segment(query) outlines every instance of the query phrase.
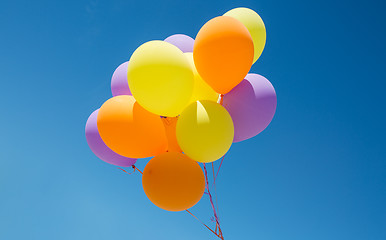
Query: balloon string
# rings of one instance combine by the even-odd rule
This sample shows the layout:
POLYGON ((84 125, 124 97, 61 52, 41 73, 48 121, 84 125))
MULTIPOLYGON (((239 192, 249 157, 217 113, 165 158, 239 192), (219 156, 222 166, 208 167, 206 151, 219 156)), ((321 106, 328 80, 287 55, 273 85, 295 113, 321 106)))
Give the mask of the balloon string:
POLYGON ((213 178, 215 179, 214 167, 214 163, 213 162, 211 163, 212 165, 213 178))
POLYGON ((215 181, 216 180, 219 173, 221 167, 224 159, 225 157, 225 155, 223 156, 218 169, 216 174, 214 178, 214 183, 215 181))
POLYGON ((123 169, 118 167, 118 169, 119 169, 126 173, 130 175, 135 172, 135 168, 134 171, 130 173, 123 169))
MULTIPOLYGON (((212 163, 212 169, 214 181, 213 180, 213 185, 215 197, 216 203, 217 212, 219 215, 219 207, 217 195, 215 180, 214 167, 213 161, 212 163)), ((217 228, 217 225, 216 226, 217 228)))
POLYGON ((133 168, 142 174, 144 173, 140 170, 134 165, 133 164, 133 168))
MULTIPOLYGON (((212 198, 209 191, 209 187, 207 177, 205 164, 204 162, 205 175, 207 182, 208 196, 209 194, 210 198, 211 204, 214 211, 214 213, 216 220, 216 230, 215 230, 217 233, 217 228, 218 228, 221 238, 224 239, 222 235, 222 232, 220 227, 219 222, 213 202, 212 198)), ((222 158, 221 162, 217 171, 216 176, 214 173, 214 165, 212 161, 213 182, 213 186, 215 193, 216 202, 217 212, 219 212, 219 207, 217 197, 216 185, 215 182, 218 175, 224 159, 225 155, 222 158)), ((224 94, 220 94, 218 102, 221 106, 223 106, 224 94)))
POLYGON ((132 165, 132 167, 134 170, 134 171, 130 173, 123 169, 118 167, 118 169, 119 169, 126 173, 130 175, 136 171, 136 170, 142 174, 143 174, 142 171, 141 171, 134 165, 132 165))
MULTIPOLYGON (((215 195, 216 201, 217 210, 219 213, 219 207, 217 197, 216 185, 215 183, 224 159, 225 158, 225 154, 222 158, 221 162, 217 171, 216 176, 214 173, 214 165, 212 161, 213 180, 213 187, 215 191, 215 195)), ((218 227, 219 233, 223 240, 224 239, 222 233, 216 211, 213 205, 214 205, 213 202, 211 195, 210 194, 210 199, 212 206, 213 210, 214 208, 214 213, 216 220, 216 230, 218 225, 218 227)), ((220 97, 218 103, 222 106, 223 106, 224 94, 220 94, 220 97)), ((207 178, 207 173, 205 165, 205 162, 204 164, 205 175, 207 182, 207 187, 209 195, 209 186, 207 178)))
MULTIPOLYGON (((186 209, 185 211, 189 213, 191 215, 196 219, 208 229, 218 237, 221 239, 223 239, 223 237, 218 234, 209 227, 194 215, 188 210, 186 209)), ((217 230, 217 226, 216 224, 216 228, 217 230)))
MULTIPOLYGON (((216 205, 217 211, 219 214, 219 206, 218 201, 215 181, 216 181, 218 175, 222 165, 223 161, 225 157, 225 155, 223 156, 218 169, 216 175, 214 173, 214 164, 212 161, 212 165, 213 179, 213 183, 212 187, 213 187, 215 192, 213 193, 215 193, 216 205)), ((217 225, 216 223, 216 227, 217 229, 217 225)))
MULTIPOLYGON (((216 191, 215 182, 213 182, 213 186, 215 190, 216 205, 215 206, 217 210, 217 212, 219 212, 218 207, 217 199, 217 195, 216 191)), ((215 177, 214 170, 214 164, 212 161, 211 165, 212 165, 213 178, 215 177)), ((216 221, 216 225, 215 232, 217 232, 218 225, 216 221)))
MULTIPOLYGON (((216 188, 215 181, 213 181, 213 185, 212 185, 215 191, 214 193, 216 201, 216 205, 215 206, 217 210, 217 212, 219 212, 218 208, 218 204, 217 197, 216 188)), ((213 161, 211 164, 212 165, 213 179, 215 180, 214 165, 213 161)))
POLYGON ((203 165, 205 174, 206 186, 208 193, 211 205, 213 210, 216 223, 217 227, 218 225, 219 235, 222 240, 223 238, 221 228, 219 222, 219 220, 217 214, 216 209, 214 205, 212 196, 210 192, 209 183, 208 179, 206 166, 204 162, 203 165))

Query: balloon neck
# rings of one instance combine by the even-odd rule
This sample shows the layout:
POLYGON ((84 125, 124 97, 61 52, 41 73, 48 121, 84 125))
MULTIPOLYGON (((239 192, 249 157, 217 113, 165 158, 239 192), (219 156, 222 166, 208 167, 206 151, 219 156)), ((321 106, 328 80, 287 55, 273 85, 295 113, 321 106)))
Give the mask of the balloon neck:
POLYGON ((167 137, 168 145, 167 152, 178 152, 182 153, 182 151, 177 141, 176 134, 176 126, 178 118, 178 116, 176 117, 165 117, 161 116, 162 121, 164 125, 166 137, 167 137))
POLYGON ((217 102, 221 105, 223 105, 223 100, 224 94, 220 94, 217 102))

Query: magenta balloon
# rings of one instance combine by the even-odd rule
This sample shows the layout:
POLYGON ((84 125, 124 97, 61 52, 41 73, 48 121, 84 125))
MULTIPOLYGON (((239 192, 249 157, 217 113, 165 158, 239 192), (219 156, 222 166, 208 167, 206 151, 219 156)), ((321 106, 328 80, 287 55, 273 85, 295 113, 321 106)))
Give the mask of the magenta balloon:
POLYGON ((128 158, 120 155, 114 152, 109 148, 106 145, 101 138, 97 126, 97 117, 99 109, 96 109, 90 116, 87 121, 85 129, 86 139, 89 146, 93 153, 102 160, 108 163, 119 166, 126 167, 132 166, 136 163, 136 159, 128 158))
POLYGON ((228 93, 224 95, 223 102, 223 106, 227 109, 231 116, 234 124, 235 131, 233 143, 245 140, 255 136, 265 129, 272 120, 276 110, 277 100, 274 88, 270 82, 263 76, 256 74, 248 74, 243 81, 228 93))
POLYGON ((164 41, 172 44, 176 46, 183 52, 193 52, 194 39, 186 35, 182 34, 176 34, 171 36, 170 36, 164 40, 164 41))
POLYGON ((129 88, 127 76, 128 66, 129 61, 122 63, 114 72, 111 81, 111 88, 112 94, 113 96, 124 95, 132 95, 130 90, 129 88))

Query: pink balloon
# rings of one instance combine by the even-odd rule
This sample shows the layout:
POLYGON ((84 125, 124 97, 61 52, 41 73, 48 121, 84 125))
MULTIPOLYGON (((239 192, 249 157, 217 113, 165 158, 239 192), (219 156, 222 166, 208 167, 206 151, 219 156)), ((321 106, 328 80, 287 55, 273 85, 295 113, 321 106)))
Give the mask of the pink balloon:
POLYGON ((102 160, 108 163, 124 167, 128 167, 134 165, 137 159, 128 158, 120 155, 114 152, 109 148, 107 146, 103 141, 100 136, 97 126, 97 116, 99 109, 96 109, 90 116, 87 121, 85 129, 86 139, 89 146, 93 153, 102 160))
POLYGON ((277 100, 274 88, 270 82, 263 76, 256 74, 248 74, 243 81, 228 93, 224 95, 223 102, 223 106, 227 109, 231 116, 234 124, 235 131, 233 143, 245 140, 255 136, 265 129, 272 120, 276 110, 277 100))
POLYGON ((114 72, 111 81, 111 88, 112 94, 113 96, 124 95, 132 95, 130 90, 129 88, 127 76, 128 66, 129 61, 122 63, 114 72))

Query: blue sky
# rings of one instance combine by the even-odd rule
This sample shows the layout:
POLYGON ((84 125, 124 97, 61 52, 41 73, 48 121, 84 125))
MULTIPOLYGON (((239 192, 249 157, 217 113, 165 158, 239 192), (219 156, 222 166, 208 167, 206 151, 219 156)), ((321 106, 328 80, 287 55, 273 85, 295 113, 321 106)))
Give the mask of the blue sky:
MULTIPOLYGON (((267 28, 267 43, 264 52, 251 71, 265 76, 273 83, 278 96, 277 112, 270 126, 255 138, 233 145, 226 157, 217 182, 221 222, 225 239, 304 240, 364 240, 386 240, 386 116, 385 112, 386 68, 386 19, 384 1, 307 1, 301 0, 283 1, 12 1, 1 1, 0 14, 0 71, 1 75, 0 162, 0 239, 9 240, 29 239, 33 240, 136 239, 216 239, 216 237, 186 213, 170 213, 157 208, 146 197, 142 189, 140 174, 127 175, 96 158, 88 148, 84 134, 84 126, 89 115, 111 96, 110 79, 115 68, 130 57, 131 53, 141 44, 149 40, 162 39, 176 33, 183 33, 194 37, 202 25, 209 20, 239 6, 249 7, 260 14, 267 28)), ((205 197, 191 210, 205 222, 210 224, 209 200, 205 197)), ((147 161, 139 161, 138 168, 143 169, 147 161)))

